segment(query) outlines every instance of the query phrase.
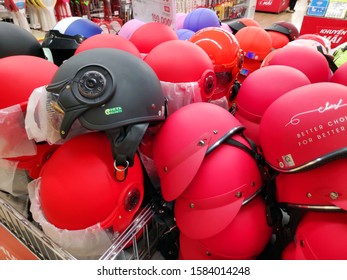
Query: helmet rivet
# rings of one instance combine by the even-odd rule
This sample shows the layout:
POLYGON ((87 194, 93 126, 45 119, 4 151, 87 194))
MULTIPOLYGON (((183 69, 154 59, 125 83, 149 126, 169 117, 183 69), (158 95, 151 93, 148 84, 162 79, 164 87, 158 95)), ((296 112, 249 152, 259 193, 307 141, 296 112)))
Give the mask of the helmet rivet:
POLYGON ((300 246, 303 247, 305 246, 305 244, 304 240, 300 240, 300 246))
POLYGON ((256 185, 255 182, 253 182, 250 184, 254 187, 256 185))
POLYGON ((218 134, 218 130, 213 130, 213 134, 218 134))
POLYGON ((337 192, 332 192, 330 193, 330 197, 333 201, 334 200, 338 199, 339 195, 337 192))
POLYGON ((193 209, 195 206, 195 204, 194 203, 190 203, 189 206, 189 207, 193 209))
POLYGON ((283 162, 279 162, 279 165, 282 169, 284 166, 283 162))
POLYGON ((235 197, 239 198, 242 197, 242 192, 237 192, 235 195, 235 197))
POLYGON ((69 89, 70 87, 70 85, 66 85, 66 89, 69 89))
POLYGON ((199 146, 204 146, 205 144, 206 143, 202 140, 199 141, 199 146))
POLYGON ((207 256, 211 256, 211 253, 208 251, 206 251, 206 254, 207 256))
POLYGON ((63 135, 65 134, 65 131, 63 131, 59 132, 63 135))
POLYGON ((312 195, 311 193, 307 193, 306 195, 309 199, 310 197, 311 199, 312 195))
POLYGON ((168 172, 168 167, 166 165, 164 168, 164 172, 168 172))

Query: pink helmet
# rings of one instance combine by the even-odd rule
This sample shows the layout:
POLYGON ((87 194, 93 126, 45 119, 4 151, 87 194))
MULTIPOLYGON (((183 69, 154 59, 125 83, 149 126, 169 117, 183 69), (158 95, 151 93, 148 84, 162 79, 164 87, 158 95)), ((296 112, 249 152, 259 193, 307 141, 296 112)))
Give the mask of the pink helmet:
POLYGON ((134 165, 128 168, 125 180, 116 177, 112 152, 107 135, 102 132, 92 132, 74 137, 60 146, 46 163, 41 173, 40 198, 42 210, 48 222, 61 229, 74 230, 84 229, 99 223, 102 229, 112 228, 119 233, 127 227, 140 207, 144 193, 143 173, 139 157, 135 157, 134 165))
POLYGON ((155 138, 153 145, 153 159, 160 178, 162 195, 165 200, 170 201, 174 200, 180 196, 189 185, 197 173, 203 161, 207 151, 231 135, 243 130, 243 128, 239 121, 226 110, 214 104, 202 102, 188 104, 176 111, 166 119, 155 138))
POLYGON ((140 58, 141 58, 140 52, 139 51, 133 43, 132 43, 128 40, 118 35, 112 34, 97 34, 93 36, 88 38, 80 44, 77 48, 75 52, 75 55, 79 53, 90 49, 97 48, 113 48, 125 51, 130 53, 140 58))
POLYGON ((274 49, 278 49, 283 47, 287 45, 290 41, 290 40, 286 35, 279 32, 268 30, 270 31, 267 31, 270 36, 272 40, 272 46, 274 49))
POLYGON ((347 229, 347 213, 343 212, 317 212, 313 211, 311 212, 307 212, 299 223, 295 235, 295 241, 289 244, 287 248, 284 250, 282 258, 289 260, 346 260, 347 256, 347 240, 345 236, 347 229))
POLYGON ((258 196, 246 205, 242 207, 238 214, 228 226, 224 230, 209 238, 199 240, 190 238, 181 233, 180 238, 180 255, 181 259, 192 260, 237 259, 241 260, 250 259, 256 259, 260 254, 271 239, 272 232, 272 228, 268 226, 265 214, 265 201, 259 196, 258 196))
POLYGON ((165 97, 168 99, 168 113, 171 114, 179 108, 188 104, 201 101, 209 101, 214 92, 216 87, 216 76, 214 72, 213 64, 208 55, 203 49, 189 41, 173 40, 161 44, 156 47, 148 54, 144 60, 154 71, 158 77, 161 83, 165 97))
POLYGON ((118 33, 119 36, 129 40, 129 39, 134 32, 141 26, 146 23, 137 19, 130 19, 130 20, 124 23, 118 33))
POLYGON ((294 172, 316 167, 332 160, 345 156, 347 136, 345 125, 346 120, 345 107, 347 103, 347 88, 339 84, 326 82, 306 85, 295 89, 280 97, 271 104, 265 112, 261 120, 259 137, 263 153, 265 159, 272 168, 281 172, 294 172))
POLYGON ((331 82, 341 84, 347 86, 347 63, 345 63, 338 67, 338 68, 334 73, 330 81, 331 82))
POLYGON ((282 48, 275 54, 269 62, 269 65, 285 65, 290 66, 297 69, 301 71, 310 79, 311 83, 324 82, 328 82, 331 77, 331 71, 329 67, 329 64, 324 55, 317 51, 309 47, 293 45, 282 48))
MULTIPOLYGON (((239 212, 242 206, 246 204, 256 196, 262 188, 263 183, 260 171, 256 161, 247 153, 238 147, 227 144, 222 144, 216 149, 204 158, 195 176, 183 193, 176 199, 174 210, 177 225, 182 233, 188 237, 194 239, 201 239, 208 238, 222 231, 229 225, 239 212)), ((251 149, 245 139, 239 135, 234 135, 232 139, 241 143, 251 149)))
POLYGON ((259 146, 259 124, 264 113, 271 103, 284 94, 293 89, 309 84, 311 83, 306 76, 300 71, 292 67, 280 65, 271 65, 273 66, 263 67, 256 70, 246 78, 241 87, 235 100, 236 106, 235 116, 246 128, 244 134, 251 139, 259 146))
POLYGON ((136 29, 132 34, 129 39, 137 48, 143 56, 147 55, 153 48, 164 42, 172 40, 178 40, 178 37, 175 31, 170 27, 164 24, 157 22, 147 22, 136 29))
POLYGON ((345 184, 346 178, 347 158, 332 161, 311 170, 290 174, 281 173, 276 176, 276 197, 278 202, 286 206, 299 208, 326 210, 347 210, 347 201, 345 197, 345 184))

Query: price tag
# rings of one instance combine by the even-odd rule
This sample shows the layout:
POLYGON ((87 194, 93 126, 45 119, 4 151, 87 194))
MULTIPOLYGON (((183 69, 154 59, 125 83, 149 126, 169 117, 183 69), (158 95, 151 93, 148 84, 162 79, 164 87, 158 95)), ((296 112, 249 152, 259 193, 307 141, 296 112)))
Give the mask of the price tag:
POLYGON ((175 15, 176 13, 175 0, 133 0, 132 4, 133 8, 133 12, 134 18, 144 22, 158 22, 169 26, 175 29, 175 15))

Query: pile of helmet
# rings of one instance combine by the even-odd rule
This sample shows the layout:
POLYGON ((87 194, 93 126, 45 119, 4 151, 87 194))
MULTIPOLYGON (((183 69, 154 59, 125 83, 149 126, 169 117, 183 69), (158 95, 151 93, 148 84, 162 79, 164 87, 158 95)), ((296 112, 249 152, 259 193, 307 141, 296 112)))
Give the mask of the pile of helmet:
MULTIPOLYGON (((78 258, 99 258, 116 237, 126 229, 144 204, 154 200, 156 215, 169 214, 168 230, 172 244, 164 256, 183 259, 248 259, 273 258, 272 248, 284 258, 345 258, 344 251, 320 246, 326 235, 344 235, 347 206, 344 199, 345 129, 346 67, 331 68, 333 60, 328 42, 316 35, 299 37, 296 28, 282 21, 264 29, 252 19, 240 19, 221 24, 212 10, 200 8, 188 14, 177 15, 177 30, 156 22, 145 23, 134 19, 124 24, 118 34, 101 34, 101 29, 89 20, 79 18, 63 19, 47 34, 42 45, 21 30, 14 30, 4 37, 19 36, 0 46, 0 70, 4 80, 0 103, 0 120, 7 128, 0 131, 0 190, 15 196, 29 195, 30 213, 36 223, 49 237, 78 258), (288 213, 289 223, 282 217, 288 213), (12 43, 26 40, 26 44, 12 43)), ((0 23, 0 33, 10 29, 7 23, 0 23)))

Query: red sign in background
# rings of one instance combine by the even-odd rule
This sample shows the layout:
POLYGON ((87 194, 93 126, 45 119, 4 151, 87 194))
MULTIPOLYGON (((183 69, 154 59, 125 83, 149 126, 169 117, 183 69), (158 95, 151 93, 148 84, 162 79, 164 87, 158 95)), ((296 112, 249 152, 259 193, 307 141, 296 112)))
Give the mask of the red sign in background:
POLYGON ((26 247, 14 236, 2 225, 0 223, 0 260, 38 260, 38 258, 26 247))
POLYGON ((289 4, 289 0, 257 0, 256 7, 256 11, 266 12, 279 13, 287 9, 287 8, 289 4))
POLYGON ((310 16, 304 16, 304 17, 300 31, 300 35, 305 34, 317 34, 325 37, 329 39, 331 43, 331 47, 332 49, 343 43, 347 42, 347 20, 330 18, 326 18, 310 16))

